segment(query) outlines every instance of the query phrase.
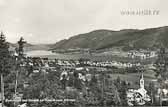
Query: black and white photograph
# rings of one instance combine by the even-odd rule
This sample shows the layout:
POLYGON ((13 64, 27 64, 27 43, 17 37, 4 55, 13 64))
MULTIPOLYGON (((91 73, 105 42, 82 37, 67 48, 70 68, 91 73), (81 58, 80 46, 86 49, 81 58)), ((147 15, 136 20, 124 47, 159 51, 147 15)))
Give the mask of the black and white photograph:
POLYGON ((119 107, 140 106, 144 107, 163 106, 168 106, 168 9, 168 0, 0 0, 0 107, 119 107))

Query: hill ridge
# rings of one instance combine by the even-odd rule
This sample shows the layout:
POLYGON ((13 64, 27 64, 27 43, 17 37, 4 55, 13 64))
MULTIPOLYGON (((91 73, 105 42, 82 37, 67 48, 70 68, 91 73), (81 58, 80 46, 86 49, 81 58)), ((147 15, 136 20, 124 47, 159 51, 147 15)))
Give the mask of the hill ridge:
POLYGON ((164 26, 164 27, 153 28, 141 29, 143 30, 135 29, 125 29, 117 31, 111 30, 101 29, 95 30, 90 32, 77 35, 74 36, 69 38, 70 39, 65 39, 58 42, 52 46, 52 49, 73 49, 78 48, 83 49, 87 48, 88 49, 101 49, 117 47, 121 47, 124 49, 128 49, 133 48, 137 49, 144 48, 142 49, 153 48, 158 48, 161 42, 167 49, 168 47, 168 26, 164 26))

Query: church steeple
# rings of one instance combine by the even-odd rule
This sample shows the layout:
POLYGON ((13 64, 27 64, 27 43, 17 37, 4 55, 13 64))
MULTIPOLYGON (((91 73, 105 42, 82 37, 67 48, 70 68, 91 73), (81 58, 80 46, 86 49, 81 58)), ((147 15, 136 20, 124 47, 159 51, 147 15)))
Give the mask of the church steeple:
POLYGON ((144 80, 143 73, 142 73, 140 81, 140 88, 143 88, 144 90, 144 80))

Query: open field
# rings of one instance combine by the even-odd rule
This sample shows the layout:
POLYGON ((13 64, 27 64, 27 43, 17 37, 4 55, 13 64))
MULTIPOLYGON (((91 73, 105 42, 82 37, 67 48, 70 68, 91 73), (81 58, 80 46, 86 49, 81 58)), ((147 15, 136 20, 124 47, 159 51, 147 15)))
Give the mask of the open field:
MULTIPOLYGON (((135 85, 139 86, 139 81, 141 74, 142 73, 129 73, 125 74, 111 74, 111 79, 113 80, 118 78, 119 76, 121 80, 124 80, 130 82, 132 84, 137 84, 135 85)), ((156 78, 154 74, 156 74, 152 71, 145 71, 144 74, 145 87, 146 86, 150 85, 148 84, 152 82, 157 85, 157 83, 156 78)))

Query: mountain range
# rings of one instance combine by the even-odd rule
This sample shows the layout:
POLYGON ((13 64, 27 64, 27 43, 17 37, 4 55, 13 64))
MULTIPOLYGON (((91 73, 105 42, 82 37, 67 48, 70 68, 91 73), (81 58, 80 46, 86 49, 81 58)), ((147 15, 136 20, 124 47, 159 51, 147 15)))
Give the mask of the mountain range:
POLYGON ((136 29, 126 29, 118 31, 106 30, 96 30, 88 33, 82 34, 77 35, 72 37, 68 39, 63 40, 58 42, 52 46, 52 49, 78 49, 76 48, 85 49, 92 49, 96 50, 109 48, 118 47, 129 50, 130 49, 152 49, 160 47, 160 45, 162 45, 167 48, 168 48, 168 26, 164 26, 166 27, 153 28, 140 30, 136 29))
MULTIPOLYGON (((30 44, 26 44, 26 50, 57 50, 80 49, 84 49, 97 50, 113 48, 115 47, 127 50, 134 49, 156 49, 160 47, 162 45, 167 48, 168 48, 168 26, 166 26, 164 27, 152 28, 140 30, 136 29, 126 29, 118 31, 106 30, 103 29, 99 30, 95 30, 87 33, 81 34, 74 36, 70 37, 69 39, 65 39, 55 43, 56 44, 46 44, 48 45, 42 44, 34 45, 30 44)), ((16 44, 12 44, 12 46, 16 47, 16 44)))

